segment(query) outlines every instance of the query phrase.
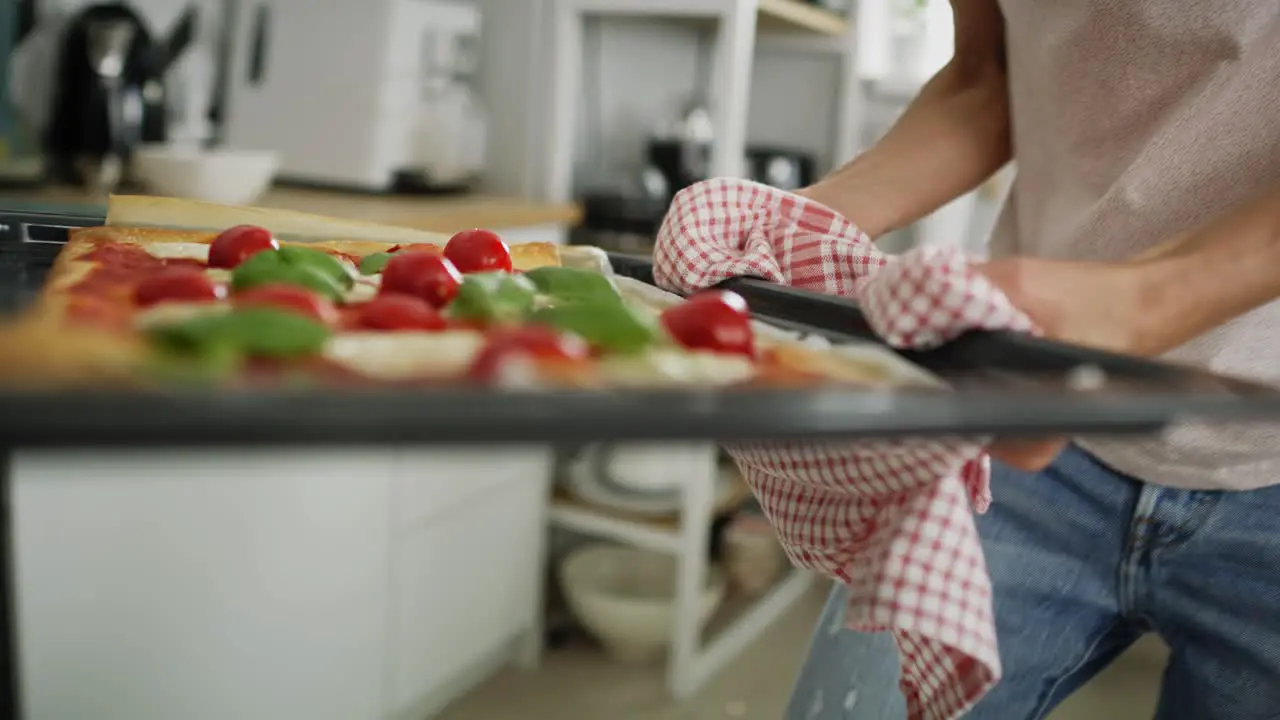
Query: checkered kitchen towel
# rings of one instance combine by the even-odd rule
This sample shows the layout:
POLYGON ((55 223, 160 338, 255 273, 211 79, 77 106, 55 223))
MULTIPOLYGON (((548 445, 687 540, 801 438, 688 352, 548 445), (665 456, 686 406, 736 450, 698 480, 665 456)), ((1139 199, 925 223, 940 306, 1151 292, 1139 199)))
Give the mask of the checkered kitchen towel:
MULTIPOLYGON (((992 616, 991 588, 970 509, 985 511, 990 502, 988 457, 978 441, 923 439, 842 443, 825 441, 757 443, 729 448, 775 526, 792 560, 848 584, 852 590, 847 626, 861 631, 893 631, 902 659, 902 684, 911 720, 941 720, 960 716, 994 685, 1001 673, 992 616)), ((937 345, 971 328, 1033 330, 1031 322, 957 251, 926 247, 896 258, 879 251, 856 226, 826 206, 746 180, 716 179, 697 184, 677 194, 660 232, 655 252, 655 277, 662 286, 685 294, 737 276, 753 276, 816 291, 857 297, 871 326, 892 346, 920 348, 937 345)))

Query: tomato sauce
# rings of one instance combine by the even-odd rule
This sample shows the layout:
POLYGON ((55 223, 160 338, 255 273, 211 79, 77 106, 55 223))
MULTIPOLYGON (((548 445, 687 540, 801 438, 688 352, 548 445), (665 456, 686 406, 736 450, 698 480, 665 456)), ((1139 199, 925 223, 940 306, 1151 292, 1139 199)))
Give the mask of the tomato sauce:
POLYGON ((96 264, 86 276, 70 288, 71 292, 78 295, 89 296, 132 304, 133 289, 140 280, 162 269, 177 267, 205 268, 205 263, 199 260, 179 258, 158 258, 151 255, 143 248, 125 243, 105 242, 81 257, 96 264))

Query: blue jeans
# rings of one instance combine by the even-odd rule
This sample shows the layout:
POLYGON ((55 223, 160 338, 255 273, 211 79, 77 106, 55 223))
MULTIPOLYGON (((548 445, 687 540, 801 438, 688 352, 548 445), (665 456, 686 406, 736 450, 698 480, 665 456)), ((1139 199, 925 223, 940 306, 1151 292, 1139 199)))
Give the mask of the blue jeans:
MULTIPOLYGON (((1190 491, 1145 484, 1111 470, 1080 449, 1071 446, 1048 470, 1028 474, 997 466, 992 481, 994 504, 977 522, 994 588, 994 606, 1004 678, 967 717, 976 720, 1034 720, 1045 717, 1055 706, 1100 671, 1144 633, 1156 631, 1172 650, 1156 714, 1157 720, 1257 720, 1280 717, 1280 486, 1245 492, 1190 491)), ((895 644, 887 634, 863 634, 843 629, 845 587, 837 585, 820 620, 786 714, 787 720, 902 720, 906 707, 897 686, 899 672, 895 644)))

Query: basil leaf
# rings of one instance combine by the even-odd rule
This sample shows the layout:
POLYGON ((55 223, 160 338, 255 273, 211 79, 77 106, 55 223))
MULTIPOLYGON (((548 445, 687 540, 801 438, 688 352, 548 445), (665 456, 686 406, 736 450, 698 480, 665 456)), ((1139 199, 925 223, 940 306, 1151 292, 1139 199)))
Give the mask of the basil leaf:
POLYGON ((281 259, 288 264, 307 267, 318 273, 326 276, 344 290, 349 289, 354 285, 354 281, 346 265, 330 254, 321 250, 295 245, 281 247, 277 252, 281 259))
POLYGON ((249 308, 234 311, 227 316, 229 335, 235 345, 249 355, 264 357, 293 357, 320 352, 330 335, 330 330, 324 324, 296 313, 270 308, 249 308))
POLYGON ((534 284, 540 292, 555 304, 585 302, 594 303, 620 301, 621 296, 610 279, 599 273, 580 269, 552 266, 547 266, 526 271, 523 275, 534 284))
POLYGON ((148 330, 149 336, 164 350, 183 356, 205 359, 221 356, 242 355, 265 357, 292 357, 319 352, 330 335, 330 331, 325 325, 296 313, 270 308, 246 308, 219 315, 194 318, 181 322, 154 326, 148 330))
POLYGON ((233 289, 238 292, 267 284, 281 283, 302 286, 335 301, 341 300, 344 293, 344 287, 325 272, 313 265, 291 263, 273 252, 259 252, 233 270, 231 284, 233 289))
POLYGON ((576 334, 591 344, 610 352, 628 354, 642 351, 654 343, 659 337, 657 329, 621 302, 607 303, 573 303, 544 308, 534 313, 530 321, 549 325, 558 329, 576 334))
POLYGON ((454 318, 489 323, 514 323, 522 321, 534 307, 538 289, 532 282, 520 276, 503 273, 478 273, 465 276, 456 296, 449 307, 449 312, 454 318))
POLYGON ((379 252, 364 257, 360 262, 358 268, 360 273, 367 276, 374 275, 381 273, 394 254, 387 252, 379 252))

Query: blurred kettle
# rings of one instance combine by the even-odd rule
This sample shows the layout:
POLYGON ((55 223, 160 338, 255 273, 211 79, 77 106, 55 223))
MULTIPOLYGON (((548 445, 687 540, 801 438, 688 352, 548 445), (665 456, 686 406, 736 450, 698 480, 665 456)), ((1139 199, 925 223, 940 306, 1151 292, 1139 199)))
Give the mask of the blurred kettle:
POLYGON ((45 137, 45 147, 51 171, 57 179, 90 186, 101 191, 112 191, 122 180, 134 147, 140 144, 166 141, 166 108, 164 78, 169 63, 183 51, 194 35, 195 8, 189 8, 168 38, 161 42, 153 38, 141 16, 125 3, 104 3, 90 6, 73 17, 63 31, 58 58, 53 100, 45 137))

